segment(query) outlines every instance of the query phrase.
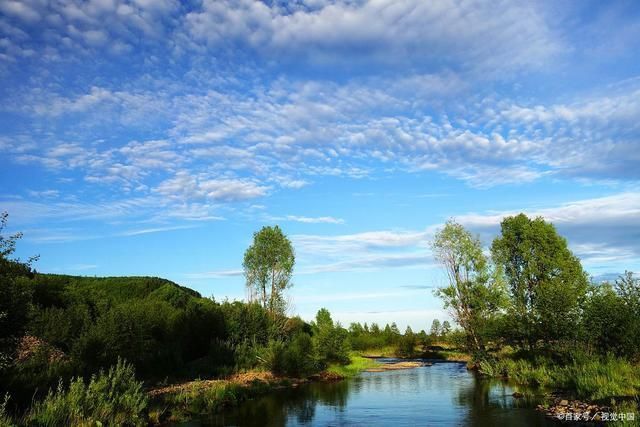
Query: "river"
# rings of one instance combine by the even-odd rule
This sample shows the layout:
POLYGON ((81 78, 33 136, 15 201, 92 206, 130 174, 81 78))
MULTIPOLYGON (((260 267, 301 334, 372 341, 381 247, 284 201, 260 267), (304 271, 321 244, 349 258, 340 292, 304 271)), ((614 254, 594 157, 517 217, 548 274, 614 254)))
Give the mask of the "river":
POLYGON ((221 413, 189 422, 184 425, 197 426, 347 426, 549 426, 558 424, 534 410, 538 398, 533 396, 517 399, 511 396, 516 389, 503 382, 480 378, 470 371, 461 363, 435 363, 431 365, 412 369, 380 372, 365 372, 356 378, 335 382, 316 382, 290 389, 278 390, 228 409, 221 413))

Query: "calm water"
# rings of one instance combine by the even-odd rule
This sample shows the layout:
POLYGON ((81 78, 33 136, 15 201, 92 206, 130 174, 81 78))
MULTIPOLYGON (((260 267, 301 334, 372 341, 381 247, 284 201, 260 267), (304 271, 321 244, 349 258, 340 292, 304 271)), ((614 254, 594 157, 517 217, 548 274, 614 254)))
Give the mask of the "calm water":
POLYGON ((325 426, 415 426, 544 426, 557 425, 534 410, 537 398, 517 399, 512 398, 513 388, 501 382, 482 379, 467 371, 464 364, 452 363, 436 363, 432 366, 406 370, 366 373, 354 379, 331 383, 315 383, 288 390, 281 390, 242 404, 220 414, 189 423, 193 426, 294 426, 300 425, 325 426))

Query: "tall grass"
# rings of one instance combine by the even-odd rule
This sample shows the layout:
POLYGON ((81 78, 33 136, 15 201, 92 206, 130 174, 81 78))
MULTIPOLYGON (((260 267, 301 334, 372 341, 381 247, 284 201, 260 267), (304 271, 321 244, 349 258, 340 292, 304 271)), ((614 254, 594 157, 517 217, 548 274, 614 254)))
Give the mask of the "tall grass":
POLYGON ((595 400, 616 397, 637 397, 640 393, 640 370, 625 360, 610 356, 603 359, 594 359, 580 364, 576 363, 563 368, 561 372, 562 376, 557 381, 562 381, 566 387, 575 390, 578 396, 595 400))
POLYGON ((623 359, 608 356, 603 358, 579 358, 570 363, 563 365, 559 365, 546 358, 537 358, 533 360, 505 358, 485 360, 480 362, 479 369, 482 374, 493 377, 504 377, 521 384, 544 387, 550 387, 569 390, 575 393, 577 398, 593 400, 609 399, 617 397, 638 397, 640 393, 640 370, 629 362, 623 359))
POLYGON ((7 412, 7 405, 9 400, 9 396, 10 395, 6 394, 3 399, 0 403, 0 427, 11 427, 16 425, 13 421, 12 419, 7 412))
POLYGON ((182 390, 177 393, 166 397, 165 402, 171 403, 170 406, 178 408, 185 412, 193 414, 213 413, 225 406, 233 404, 244 397, 245 392, 241 386, 237 384, 224 382, 209 384, 206 386, 199 386, 196 382, 192 387, 182 390))
POLYGON ((93 375, 87 385, 82 378, 74 378, 67 389, 59 382, 57 389, 50 391, 43 401, 35 403, 25 417, 26 424, 45 426, 74 425, 146 425, 146 410, 148 402, 141 383, 136 381, 133 366, 119 359, 117 363, 106 372, 102 371, 97 375, 93 375))

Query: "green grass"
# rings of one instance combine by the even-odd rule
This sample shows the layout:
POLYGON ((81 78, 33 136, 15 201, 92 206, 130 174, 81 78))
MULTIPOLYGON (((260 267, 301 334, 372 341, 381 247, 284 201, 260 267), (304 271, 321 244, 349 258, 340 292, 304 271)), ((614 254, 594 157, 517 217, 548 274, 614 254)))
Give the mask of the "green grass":
POLYGON ((583 363, 570 365, 562 370, 559 382, 563 380, 565 386, 575 390, 579 396, 595 400, 616 397, 640 397, 640 369, 625 360, 608 357, 600 360, 593 359, 583 363))
POLYGON ((148 401, 147 397, 142 388, 142 384, 136 381, 133 367, 120 360, 106 372, 102 371, 98 375, 93 375, 87 384, 82 378, 74 378, 68 387, 64 387, 62 380, 55 391, 51 389, 43 401, 35 402, 25 417, 26 424, 44 426, 75 425, 146 425, 146 412, 148 401))
POLYGON ((0 427, 10 427, 16 425, 13 421, 9 415, 6 410, 7 404, 9 400, 9 396, 7 393, 1 401, 0 399, 0 427))
POLYGON ((516 383, 547 388, 563 389, 573 392, 577 398, 591 400, 604 400, 623 397, 636 398, 640 395, 640 368, 625 360, 613 357, 593 358, 576 361, 565 365, 560 365, 542 357, 531 360, 504 357, 496 359, 480 361, 480 372, 488 376, 508 378, 516 383))
POLYGON ((371 348, 364 350, 360 350, 352 352, 352 354, 357 355, 366 355, 370 357, 396 357, 397 346, 385 346, 383 347, 379 347, 371 348))
POLYGON ((349 356, 350 358, 350 363, 346 365, 331 364, 327 369, 327 372, 338 375, 342 377, 347 378, 355 376, 366 369, 373 368, 379 365, 379 363, 373 359, 364 357, 352 351, 349 356))
POLYGON ((174 394, 170 394, 164 399, 164 403, 169 404, 171 407, 178 408, 183 412, 193 414, 213 413, 218 411, 222 407, 233 405, 239 401, 244 399, 248 394, 248 390, 238 384, 226 382, 215 383, 204 387, 197 386, 197 382, 194 386, 174 394))

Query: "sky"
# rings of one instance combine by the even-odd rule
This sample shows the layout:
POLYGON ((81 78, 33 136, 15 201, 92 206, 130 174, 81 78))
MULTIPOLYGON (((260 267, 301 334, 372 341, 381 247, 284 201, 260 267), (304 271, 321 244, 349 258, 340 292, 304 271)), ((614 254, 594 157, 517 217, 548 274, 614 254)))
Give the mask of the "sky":
POLYGON ((627 270, 640 271, 640 4, 635 1, 589 1, 543 2, 448 0, 299 1, 49 0, 2 0, 0 12, 0 210, 9 212, 9 230, 25 233, 16 253, 23 258, 39 253, 37 271, 90 276, 144 275, 165 277, 220 300, 245 297, 242 258, 255 230, 277 223, 293 242, 296 256, 290 311, 309 320, 323 306, 345 325, 352 321, 388 323, 428 330, 432 320, 449 318, 432 290, 447 283, 429 248, 435 231, 450 217, 480 236, 487 248, 498 232, 502 217, 522 212, 552 221, 592 277, 607 277, 627 270))

